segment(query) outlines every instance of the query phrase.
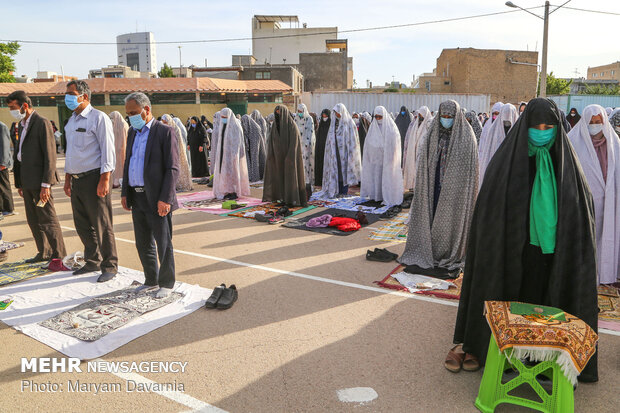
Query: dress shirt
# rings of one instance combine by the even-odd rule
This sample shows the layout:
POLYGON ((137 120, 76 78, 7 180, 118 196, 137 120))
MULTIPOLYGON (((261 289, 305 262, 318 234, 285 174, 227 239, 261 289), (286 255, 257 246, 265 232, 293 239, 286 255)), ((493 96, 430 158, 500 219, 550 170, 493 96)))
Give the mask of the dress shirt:
MULTIPOLYGON (((27 119, 21 121, 20 123, 22 127, 22 130, 19 141, 19 148, 17 156, 17 160, 20 162, 22 161, 21 150, 22 150, 22 146, 25 136, 26 138, 28 127, 29 127, 29 123, 32 116, 33 111, 28 117, 27 119)), ((41 187, 50 188, 51 186, 50 184, 46 183, 41 183, 41 187)))
POLYGON ((100 168, 100 174, 113 171, 115 167, 115 149, 113 127, 110 118, 105 113, 93 108, 90 104, 79 114, 73 113, 65 127, 67 146, 66 150, 65 171, 70 174, 78 174, 100 168))
POLYGON ((132 154, 130 160, 128 171, 129 175, 129 187, 144 186, 144 174, 145 152, 149 134, 154 118, 152 118, 142 129, 136 132, 132 148, 132 154))

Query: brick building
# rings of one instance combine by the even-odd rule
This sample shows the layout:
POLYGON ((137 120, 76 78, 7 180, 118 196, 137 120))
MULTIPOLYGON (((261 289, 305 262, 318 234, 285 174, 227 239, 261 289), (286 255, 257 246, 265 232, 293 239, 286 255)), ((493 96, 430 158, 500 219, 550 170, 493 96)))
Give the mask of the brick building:
POLYGON ((620 81, 620 61, 605 65, 592 67, 588 67, 587 72, 587 80, 613 80, 620 81))
POLYGON ((536 96, 538 72, 537 68, 538 52, 466 48, 455 49, 444 49, 437 60, 436 68, 430 73, 426 73, 420 76, 417 89, 421 92, 429 93, 471 93, 490 94, 492 103, 498 101, 516 104, 521 101, 528 101, 536 96))

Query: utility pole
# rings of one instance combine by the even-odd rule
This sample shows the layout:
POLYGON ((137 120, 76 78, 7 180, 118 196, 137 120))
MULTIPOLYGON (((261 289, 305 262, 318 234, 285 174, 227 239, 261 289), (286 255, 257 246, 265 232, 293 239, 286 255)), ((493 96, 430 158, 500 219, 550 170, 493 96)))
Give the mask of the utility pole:
POLYGON ((181 76, 182 72, 182 67, 181 50, 182 46, 180 45, 178 46, 179 50, 179 73, 178 77, 183 77, 181 76))
POLYGON ((540 93, 540 97, 546 97, 547 73, 547 61, 548 39, 549 10, 550 5, 549 1, 545 1, 544 18, 544 25, 543 40, 542 55, 541 72, 540 93))

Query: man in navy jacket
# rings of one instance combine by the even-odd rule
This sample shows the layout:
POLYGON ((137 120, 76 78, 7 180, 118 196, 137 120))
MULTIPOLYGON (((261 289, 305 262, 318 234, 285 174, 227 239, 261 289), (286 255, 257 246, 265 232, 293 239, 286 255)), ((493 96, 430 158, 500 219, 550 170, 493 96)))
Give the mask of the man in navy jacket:
POLYGON ((163 298, 170 294, 175 284, 175 267, 172 242, 172 211, 178 208, 175 189, 179 171, 179 161, 177 145, 171 129, 153 118, 150 101, 146 95, 140 92, 135 92, 125 97, 125 107, 132 126, 128 133, 122 187, 122 196, 121 200, 123 208, 132 212, 136 245, 145 274, 146 281, 138 290, 148 289, 160 286, 156 297, 163 298))

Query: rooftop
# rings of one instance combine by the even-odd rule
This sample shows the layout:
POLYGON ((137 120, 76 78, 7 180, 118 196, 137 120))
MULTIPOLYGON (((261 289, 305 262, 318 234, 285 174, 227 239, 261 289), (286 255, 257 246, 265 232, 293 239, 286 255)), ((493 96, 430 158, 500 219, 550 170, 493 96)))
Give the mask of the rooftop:
POLYGON ((295 23, 299 22, 298 16, 290 15, 255 15, 254 18, 256 19, 260 22, 286 22, 290 23, 295 22, 295 23))
MULTIPOLYGON (((291 92, 293 88, 278 80, 242 80, 220 79, 204 77, 202 78, 134 78, 130 79, 120 78, 101 78, 85 79, 93 94, 114 93, 130 93, 135 91, 167 93, 195 92, 216 93, 280 93, 291 92)), ((45 96, 64 95, 67 82, 49 82, 47 83, 0 83, 0 96, 5 96, 17 90, 25 90, 29 95, 38 96, 45 96)))

